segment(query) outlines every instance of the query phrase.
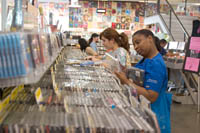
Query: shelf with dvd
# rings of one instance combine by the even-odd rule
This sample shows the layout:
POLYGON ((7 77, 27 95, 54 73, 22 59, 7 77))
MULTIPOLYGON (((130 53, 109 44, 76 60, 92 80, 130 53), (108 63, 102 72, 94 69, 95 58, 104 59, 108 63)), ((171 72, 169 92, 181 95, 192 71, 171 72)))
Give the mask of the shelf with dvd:
POLYGON ((0 87, 3 88, 3 87, 16 86, 22 84, 32 84, 38 82, 40 79, 48 69, 55 61, 62 49, 63 49, 66 42, 64 35, 65 34, 53 34, 33 33, 18 32, 14 33, 9 33, 1 34, 0 37, 0 65, 1 69, 0 74, 0 87))
POLYGON ((49 73, 45 74, 39 84, 32 86, 34 88, 25 88, 23 92, 18 94, 15 99, 10 100, 9 114, 3 118, 1 125, 0 132, 12 131, 15 132, 21 131, 22 132, 96 132, 150 132, 159 132, 155 125, 157 121, 153 112, 147 108, 142 109, 138 107, 133 107, 126 96, 122 93, 122 89, 119 84, 115 80, 114 75, 101 66, 85 66, 83 67, 77 64, 67 64, 66 61, 70 59, 84 59, 84 56, 80 55, 80 49, 71 49, 69 45, 62 53, 63 55, 63 59, 59 61, 56 66, 56 70, 49 73), (58 85, 58 88, 61 93, 59 99, 52 85, 53 78, 51 79, 52 74, 55 74, 55 81, 58 85), (42 102, 36 103, 35 89, 39 87, 41 88, 42 102), (40 108, 41 104, 43 108, 40 108))

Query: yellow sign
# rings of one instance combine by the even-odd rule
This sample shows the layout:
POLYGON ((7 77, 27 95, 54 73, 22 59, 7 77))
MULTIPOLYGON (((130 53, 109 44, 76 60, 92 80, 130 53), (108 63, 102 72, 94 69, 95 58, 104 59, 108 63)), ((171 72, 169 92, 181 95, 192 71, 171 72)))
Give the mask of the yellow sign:
POLYGON ((36 100, 38 104, 43 101, 42 92, 40 87, 38 88, 37 89, 35 93, 36 100))

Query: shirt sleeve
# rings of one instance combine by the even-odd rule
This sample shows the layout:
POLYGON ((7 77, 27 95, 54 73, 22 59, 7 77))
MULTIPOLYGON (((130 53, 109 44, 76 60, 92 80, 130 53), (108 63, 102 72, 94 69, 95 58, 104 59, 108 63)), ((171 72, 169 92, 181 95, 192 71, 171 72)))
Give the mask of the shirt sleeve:
POLYGON ((164 74, 164 70, 162 69, 164 69, 158 62, 154 61, 149 61, 146 65, 145 71, 145 75, 144 88, 146 88, 148 90, 152 90, 158 93, 160 93, 163 85, 163 81, 165 77, 164 74))
POLYGON ((97 48, 95 43, 92 42, 90 45, 91 48, 96 52, 97 52, 97 48))

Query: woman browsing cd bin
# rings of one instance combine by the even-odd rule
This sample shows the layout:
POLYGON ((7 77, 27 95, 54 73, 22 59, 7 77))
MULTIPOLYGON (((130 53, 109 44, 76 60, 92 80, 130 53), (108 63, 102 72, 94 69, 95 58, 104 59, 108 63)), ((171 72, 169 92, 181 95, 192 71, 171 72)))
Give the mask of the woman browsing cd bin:
POLYGON ((155 113, 160 127, 161 133, 169 133, 171 132, 170 121, 170 111, 171 99, 172 95, 166 92, 168 81, 167 70, 163 59, 161 54, 159 52, 156 47, 156 43, 155 38, 152 32, 148 30, 144 29, 138 31, 133 34, 132 39, 133 44, 135 49, 137 53, 144 57, 134 66, 145 71, 144 83, 143 87, 137 85, 129 80, 123 72, 115 72, 115 73, 121 81, 123 84, 127 84, 132 87, 136 88, 138 95, 142 95, 148 99, 151 103, 151 108, 154 113, 155 113))
MULTIPOLYGON (((107 53, 119 61, 122 66, 126 67, 131 66, 129 52, 129 48, 128 38, 126 34, 124 33, 119 34, 115 29, 111 28, 107 28, 100 34, 100 38, 102 42, 102 43, 108 52, 107 53)), ((93 61, 102 60, 106 61, 105 60, 109 61, 109 60, 106 55, 102 56, 90 57, 87 59, 92 59, 93 61)), ((104 63, 104 66, 106 66, 106 63, 104 63)))

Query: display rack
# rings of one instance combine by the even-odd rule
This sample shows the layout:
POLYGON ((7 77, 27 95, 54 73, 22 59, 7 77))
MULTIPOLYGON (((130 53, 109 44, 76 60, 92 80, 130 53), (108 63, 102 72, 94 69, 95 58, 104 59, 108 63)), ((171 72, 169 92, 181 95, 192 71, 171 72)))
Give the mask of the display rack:
MULTIPOLYGON (((199 111, 200 106, 199 108, 200 101, 199 100, 200 94, 199 96, 200 92, 199 87, 200 83, 199 85, 200 68, 200 46, 199 48, 200 37, 192 36, 188 39, 188 44, 186 48, 186 56, 184 62, 183 69, 184 73, 189 73, 187 74, 191 76, 190 77, 194 80, 197 85, 196 84, 195 88, 197 91, 197 96, 198 97, 194 98, 194 94, 192 94, 191 89, 192 88, 189 88, 190 92, 191 95, 198 107, 198 113, 199 111), (194 78, 194 75, 191 73, 194 73, 199 76, 198 77, 197 82, 194 78)), ((189 83, 191 82, 189 81, 188 81, 189 83)), ((185 77, 186 79, 186 76, 185 77)))
POLYGON ((66 44, 66 38, 64 34, 56 33, 58 34, 48 34, 32 33, 28 33, 22 32, 24 33, 13 33, 1 34, 0 39, 1 48, 0 46, 1 54, 1 62, 0 83, 0 87, 2 88, 12 86, 17 86, 21 84, 32 84, 38 82, 51 65, 52 65, 59 54, 63 49, 66 44))
POLYGON ((18 131, 25 132, 29 131, 34 132, 109 132, 151 132, 149 133, 159 132, 158 124, 154 113, 149 108, 142 106, 136 98, 126 93, 127 89, 120 84, 118 82, 115 76, 103 67, 99 66, 89 66, 81 67, 80 63, 84 61, 85 54, 81 54, 80 49, 75 49, 71 46, 67 46, 61 53, 53 65, 38 83, 24 88, 19 91, 15 91, 10 95, 10 99, 5 101, 10 105, 4 108, 6 115, 1 115, 1 132, 11 131, 18 132, 18 131), (129 100, 131 96, 134 103, 138 103, 138 106, 133 106, 129 100))

